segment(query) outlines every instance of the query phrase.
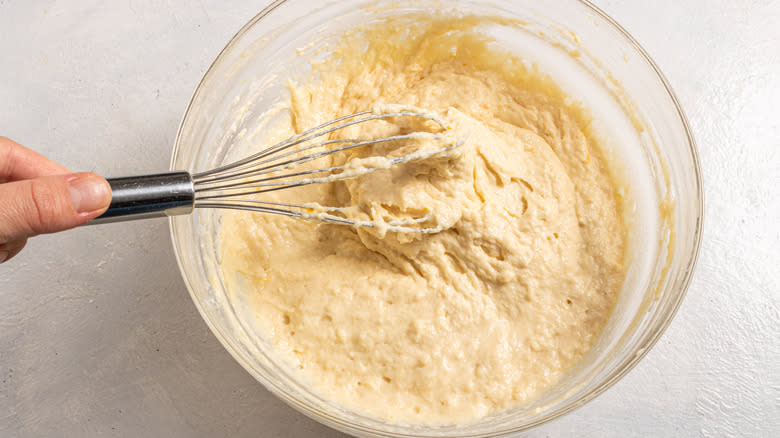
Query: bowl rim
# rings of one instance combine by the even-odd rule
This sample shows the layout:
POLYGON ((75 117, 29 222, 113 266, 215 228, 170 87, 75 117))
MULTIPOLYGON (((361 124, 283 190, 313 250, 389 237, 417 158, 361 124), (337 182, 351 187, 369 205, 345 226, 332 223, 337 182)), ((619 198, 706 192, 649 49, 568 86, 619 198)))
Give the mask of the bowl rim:
MULTIPOLYGON (((698 212, 693 231, 693 246, 681 277, 678 293, 674 297, 669 309, 658 322, 656 329, 648 333, 638 351, 627 360, 619 364, 611 374, 592 390, 581 397, 542 417, 524 424, 492 431, 493 436, 504 436, 542 425, 570 413, 593 400, 610 388, 632 370, 657 343, 676 315, 690 287, 699 257, 703 238, 704 198, 701 165, 695 139, 688 119, 676 94, 667 78, 643 46, 621 25, 604 11, 589 0, 574 0, 587 8, 614 28, 633 48, 641 58, 654 72, 674 106, 684 131, 689 154, 692 160, 695 180, 695 191, 698 204, 694 206, 698 212)), ((205 309, 192 290, 194 286, 185 274, 185 267, 177 245, 175 218, 169 217, 169 227, 173 249, 181 275, 190 296, 202 318, 216 338, 229 354, 251 375, 267 389, 297 411, 325 425, 349 432, 358 430, 382 436, 390 436, 388 432, 341 418, 315 416, 310 407, 304 408, 301 402, 291 397, 276 383, 255 372, 233 346, 228 342, 227 338, 211 321, 205 309)), ((182 145, 183 127, 193 109, 194 103, 224 55, 257 23, 283 4, 293 0, 273 0, 238 30, 223 47, 206 70, 194 90, 179 123, 171 156, 169 168, 173 171, 182 145)), ((393 432, 393 436, 416 436, 393 432)))

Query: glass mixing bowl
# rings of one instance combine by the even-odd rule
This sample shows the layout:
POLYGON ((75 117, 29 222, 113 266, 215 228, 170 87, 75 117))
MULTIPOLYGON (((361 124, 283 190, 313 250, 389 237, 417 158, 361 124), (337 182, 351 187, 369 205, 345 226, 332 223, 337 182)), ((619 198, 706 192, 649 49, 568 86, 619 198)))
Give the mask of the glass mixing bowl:
POLYGON ((239 132, 258 115, 285 96, 284 82, 290 77, 307 77, 312 56, 321 56, 315 49, 354 28, 393 14, 408 13, 472 14, 516 18, 518 24, 481 29, 495 38, 497 44, 534 63, 591 112, 596 129, 627 188, 625 205, 630 212, 629 273, 613 314, 594 348, 554 386, 529 405, 494 414, 474 424, 438 427, 392 424, 342 408, 308 389, 275 360, 266 341, 252 333, 242 315, 241 304, 224 289, 219 267, 217 232, 221 216, 215 211, 197 210, 190 216, 172 218, 170 223, 174 247, 182 275, 196 305, 209 327, 234 358, 270 391, 301 412, 329 426, 357 436, 499 436, 524 430, 570 412, 603 392, 634 367, 659 338, 680 305, 692 275, 700 243, 703 207, 700 168, 688 123, 668 83, 648 55, 624 29, 595 7, 584 0, 512 0, 483 2, 463 0, 385 1, 335 0, 321 1, 277 0, 248 22, 221 52, 199 84, 186 111, 177 136, 171 166, 175 170, 201 171, 222 164, 239 132))

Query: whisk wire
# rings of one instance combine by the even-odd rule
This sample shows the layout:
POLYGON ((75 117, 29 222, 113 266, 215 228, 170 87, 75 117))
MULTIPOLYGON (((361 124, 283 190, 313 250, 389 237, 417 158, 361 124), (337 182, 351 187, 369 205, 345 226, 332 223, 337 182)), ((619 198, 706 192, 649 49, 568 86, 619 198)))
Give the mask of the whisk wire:
MULTIPOLYGON (((400 111, 377 114, 373 114, 373 110, 365 110, 329 121, 320 125, 302 132, 259 152, 237 161, 199 173, 193 174, 193 180, 203 182, 205 177, 218 174, 248 166, 254 166, 257 160, 264 158, 272 154, 291 148, 311 139, 323 136, 350 126, 375 120, 406 116, 422 118, 433 121, 446 130, 446 124, 437 117, 428 114, 410 111, 400 111), (368 114, 372 115, 359 119, 338 124, 345 120, 362 116, 368 114)), ((280 159, 288 155, 283 155, 276 158, 280 159)))
POLYGON ((315 127, 302 132, 261 151, 240 160, 205 171, 193 174, 193 179, 199 179, 203 177, 220 173, 233 169, 247 163, 250 163, 259 158, 262 158, 265 154, 273 152, 278 148, 284 147, 289 144, 299 144, 294 142, 306 135, 332 125, 348 119, 371 113, 371 109, 340 117, 315 127))
MULTIPOLYGON (((250 187, 279 186, 288 184, 280 182, 264 184, 264 182, 319 173, 342 171, 348 168, 348 165, 343 165, 277 175, 256 179, 245 179, 265 175, 294 167, 299 165, 325 156, 352 149, 387 142, 408 139, 419 137, 422 133, 406 134, 365 141, 353 140, 357 143, 311 154, 272 165, 265 166, 243 171, 218 179, 211 178, 204 181, 195 181, 196 186, 205 186, 210 183, 204 190, 212 191, 228 189, 238 187, 250 187), (239 180, 243 178, 242 182, 221 184, 217 183, 239 180)), ((430 138, 441 139, 442 137, 436 134, 430 134, 430 138)), ((403 162, 391 159, 389 164, 399 164, 403 162)), ((333 181, 344 178, 337 178, 337 174, 331 176, 333 181)), ((310 148, 301 148, 296 151, 304 151, 310 148)), ((441 153, 446 151, 442 149, 434 152, 441 153)), ((323 142, 333 144, 334 140, 323 142)), ((325 182, 320 179, 313 182, 325 182)), ((198 197, 203 200, 207 197, 198 197)), ((265 163, 262 161, 257 164, 265 163)))
POLYGON ((382 226, 388 230, 407 233, 430 233, 441 231, 439 226, 424 226, 432 219, 428 216, 399 220, 383 220, 379 222, 347 217, 348 212, 345 208, 252 199, 246 198, 259 194, 313 184, 349 179, 400 164, 421 160, 447 152, 461 145, 464 140, 453 140, 442 133, 451 128, 437 116, 416 111, 401 109, 380 113, 375 110, 367 110, 341 117, 307 130, 243 159, 192 175, 195 189, 195 208, 211 208, 234 209, 276 214, 307 220, 364 227, 382 226), (370 157, 383 159, 378 162, 367 161, 365 166, 355 166, 352 161, 341 165, 279 173, 326 156, 349 150, 394 141, 427 139, 448 142, 445 146, 426 150, 419 150, 394 157, 370 157), (312 143, 306 143, 345 128, 370 121, 396 117, 414 117, 434 122, 443 132, 420 131, 372 139, 330 139, 312 143))

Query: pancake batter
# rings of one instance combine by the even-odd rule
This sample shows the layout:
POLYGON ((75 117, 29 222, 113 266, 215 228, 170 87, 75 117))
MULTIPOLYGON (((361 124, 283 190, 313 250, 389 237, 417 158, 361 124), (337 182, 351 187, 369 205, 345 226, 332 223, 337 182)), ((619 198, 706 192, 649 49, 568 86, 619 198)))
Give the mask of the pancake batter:
MULTIPOLYGON (((443 231, 433 234, 399 234, 380 227, 373 229, 311 223, 272 215, 224 212, 221 236, 222 272, 230 293, 251 297, 259 327, 294 373, 320 394, 356 411, 400 423, 445 424, 474 421, 485 415, 525 403, 552 385, 593 346, 608 318, 624 279, 623 253, 626 233, 616 186, 586 116, 550 80, 523 65, 521 60, 490 45, 490 40, 474 31, 481 19, 405 17, 355 32, 324 61, 313 66, 319 79, 290 85, 289 122, 260 145, 334 118, 385 103, 421 107, 449 121, 464 144, 448 154, 371 173, 354 180, 309 186, 271 194, 267 199, 345 207, 362 219, 380 222, 427 216, 443 231)), ((344 133, 343 137, 377 137, 405 131, 402 120, 376 123, 344 133)), ((340 164, 355 157, 342 155, 328 159, 340 164)), ((385 153, 371 150, 353 153, 362 157, 385 153)))

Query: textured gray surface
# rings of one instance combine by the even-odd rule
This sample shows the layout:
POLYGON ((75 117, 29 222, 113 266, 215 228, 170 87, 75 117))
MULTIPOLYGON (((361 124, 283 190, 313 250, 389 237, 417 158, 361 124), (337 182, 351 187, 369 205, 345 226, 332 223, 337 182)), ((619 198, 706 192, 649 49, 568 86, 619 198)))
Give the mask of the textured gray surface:
MULTIPOLYGON (((780 100, 780 1, 662 0, 658 1, 596 1, 644 45, 670 79, 690 119, 699 145, 706 187, 705 236, 698 270, 684 305, 663 338, 634 371, 606 393, 574 413, 532 432, 529 436, 780 436, 780 286, 778 264, 780 260, 780 125, 777 105, 780 100)), ((315 437, 340 435, 300 415, 270 395, 231 359, 201 320, 179 276, 164 219, 140 223, 107 225, 33 239, 23 253, 0 269, 0 436, 156 436, 315 437)), ((178 121, 199 78, 228 38, 267 2, 242 0, 30 1, 0 0, 0 133, 36 149, 72 168, 114 175, 166 169, 178 121)))

